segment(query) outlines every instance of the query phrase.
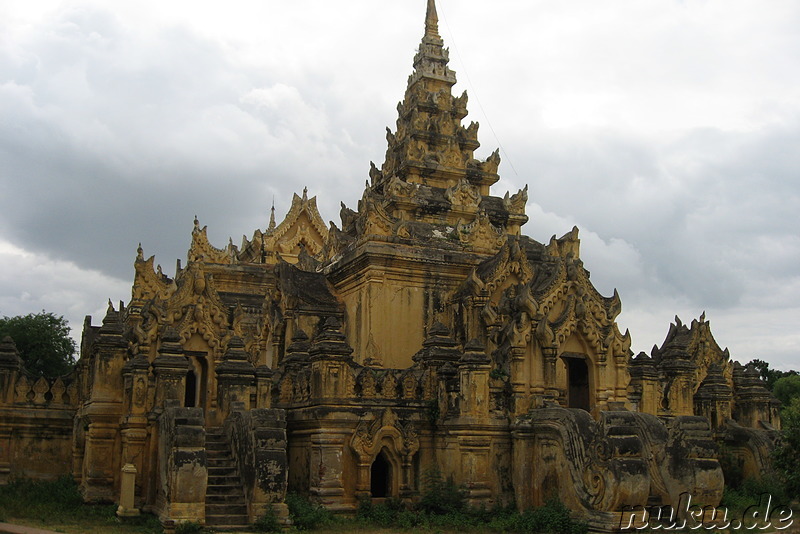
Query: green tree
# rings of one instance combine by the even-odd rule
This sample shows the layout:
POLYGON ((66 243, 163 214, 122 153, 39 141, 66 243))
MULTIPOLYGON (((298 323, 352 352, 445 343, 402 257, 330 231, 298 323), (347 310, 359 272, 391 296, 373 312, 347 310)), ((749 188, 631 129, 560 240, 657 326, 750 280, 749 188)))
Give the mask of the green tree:
POLYGON ((32 373, 49 377, 56 377, 66 374, 73 368, 75 361, 74 356, 76 349, 75 341, 69 336, 70 328, 63 316, 57 316, 49 312, 43 311, 39 313, 12 317, 6 316, 0 319, 0 339, 9 336, 14 340, 25 368, 32 373))
POLYGON ((787 374, 776 381, 773 388, 773 392, 776 398, 781 401, 784 407, 790 406, 794 398, 800 398, 800 375, 792 374, 787 374))
POLYGON ((777 380, 789 374, 778 370, 769 368, 769 363, 763 360, 755 359, 746 364, 752 367, 758 371, 761 377, 766 382, 768 390, 772 391, 777 380))
POLYGON ((785 406, 781 413, 782 433, 782 440, 774 452, 774 465, 782 475, 790 497, 794 499, 800 498, 800 471, 797 467, 800 463, 800 397, 795 397, 789 405, 785 406))

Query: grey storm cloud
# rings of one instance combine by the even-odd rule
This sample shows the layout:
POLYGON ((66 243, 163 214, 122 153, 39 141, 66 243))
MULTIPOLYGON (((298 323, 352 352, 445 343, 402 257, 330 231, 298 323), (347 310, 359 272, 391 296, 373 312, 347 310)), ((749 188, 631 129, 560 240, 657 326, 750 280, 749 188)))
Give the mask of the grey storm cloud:
MULTIPOLYGON (((0 11, 0 80, 0 315, 57 307, 77 326, 83 313, 97 313, 105 296, 126 299, 138 242, 170 273, 176 258, 185 256, 195 214, 217 247, 267 225, 273 198, 279 217, 288 210, 292 194, 308 186, 325 219, 338 220, 339 200, 353 207, 360 196, 371 160, 381 164, 385 150, 384 127, 393 125, 422 29, 423 2, 354 1, 347 4, 305 0, 290 4, 240 1, 223 10, 214 5, 72 1, 37 10, 24 3, 0 11)), ((747 0, 695 3, 622 1, 613 7, 589 0, 570 0, 553 5, 510 1, 439 1, 441 29, 462 89, 469 90, 469 120, 480 120, 481 158, 500 145, 504 162, 494 195, 530 186, 526 233, 542 242, 580 226, 584 261, 601 293, 621 292, 624 308, 620 323, 631 328, 636 351, 661 341, 675 312, 687 321, 706 309, 719 342, 744 361, 756 356, 797 368, 800 289, 798 215, 800 208, 800 94, 798 4, 776 0, 769 11, 747 0)))

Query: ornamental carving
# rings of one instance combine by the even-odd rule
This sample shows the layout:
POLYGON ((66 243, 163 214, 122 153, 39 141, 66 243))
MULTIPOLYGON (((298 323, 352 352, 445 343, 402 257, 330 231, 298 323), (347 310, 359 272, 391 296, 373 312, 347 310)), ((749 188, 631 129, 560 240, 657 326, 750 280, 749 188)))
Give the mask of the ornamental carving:
POLYGON ((446 198, 455 206, 472 207, 477 207, 481 199, 481 197, 476 187, 472 185, 465 179, 461 179, 456 185, 447 189, 445 193, 446 198))
POLYGON ((506 235, 503 230, 493 225, 490 221, 488 215, 482 210, 472 222, 466 224, 459 220, 456 228, 460 242, 476 247, 486 249, 496 249, 501 247, 505 241, 506 235))
POLYGON ((414 455, 419 448, 419 440, 417 432, 412 422, 402 423, 391 408, 386 408, 380 417, 371 420, 364 420, 359 423, 349 445, 360 458, 373 458, 381 446, 384 438, 388 438, 393 445, 396 453, 403 457, 414 455))

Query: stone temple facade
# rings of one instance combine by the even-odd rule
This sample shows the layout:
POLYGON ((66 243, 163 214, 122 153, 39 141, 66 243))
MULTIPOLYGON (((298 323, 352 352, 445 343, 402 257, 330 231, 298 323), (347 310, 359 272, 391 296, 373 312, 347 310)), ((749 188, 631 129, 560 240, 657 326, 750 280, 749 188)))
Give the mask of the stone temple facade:
POLYGON ((634 357, 615 320, 622 308, 618 294, 605 298, 594 288, 580 258, 577 228, 542 244, 522 234, 528 189, 495 197, 489 189, 498 181, 498 151, 482 162, 472 156, 478 146, 478 123, 461 124, 467 113, 467 95, 451 95, 456 78, 439 34, 434 1, 428 1, 424 32, 394 130, 387 130, 387 151, 381 168, 373 165, 357 210, 341 206, 341 225, 323 223, 313 197, 295 195, 285 219, 253 234, 238 247, 214 248, 196 220, 187 261, 171 279, 139 247, 130 302, 110 307, 100 327, 85 322, 79 363, 73 374, 50 381, 23 372, 12 339, 0 344, 0 483, 14 476, 49 477, 71 473, 88 501, 119 501, 121 515, 152 510, 166 523, 190 520, 212 525, 247 525, 272 506, 283 516, 286 491, 302 492, 334 511, 353 512, 362 498, 417 498, 424 473, 434 467, 466 488, 472 504, 514 503, 523 510, 554 494, 598 529, 610 525, 623 506, 675 503, 682 491, 707 504, 718 504, 723 488, 720 449, 734 456, 751 475, 763 470, 778 425, 777 404, 753 370, 734 363, 715 341, 704 317, 685 325, 676 319, 661 347, 634 357))

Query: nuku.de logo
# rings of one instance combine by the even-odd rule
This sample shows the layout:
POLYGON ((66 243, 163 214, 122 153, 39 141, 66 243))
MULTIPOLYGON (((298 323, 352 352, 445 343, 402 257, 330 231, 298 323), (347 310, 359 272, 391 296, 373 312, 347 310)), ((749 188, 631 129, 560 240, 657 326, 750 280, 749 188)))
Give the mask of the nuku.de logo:
POLYGON ((692 496, 688 493, 681 493, 677 506, 624 506, 620 519, 620 530, 640 530, 647 529, 678 530, 689 529, 694 530, 702 528, 709 530, 764 530, 768 529, 783 530, 791 526, 793 522, 793 512, 790 506, 774 503, 772 495, 766 493, 761 495, 759 502, 745 509, 740 518, 734 518, 727 507, 703 506, 692 503, 692 496))

